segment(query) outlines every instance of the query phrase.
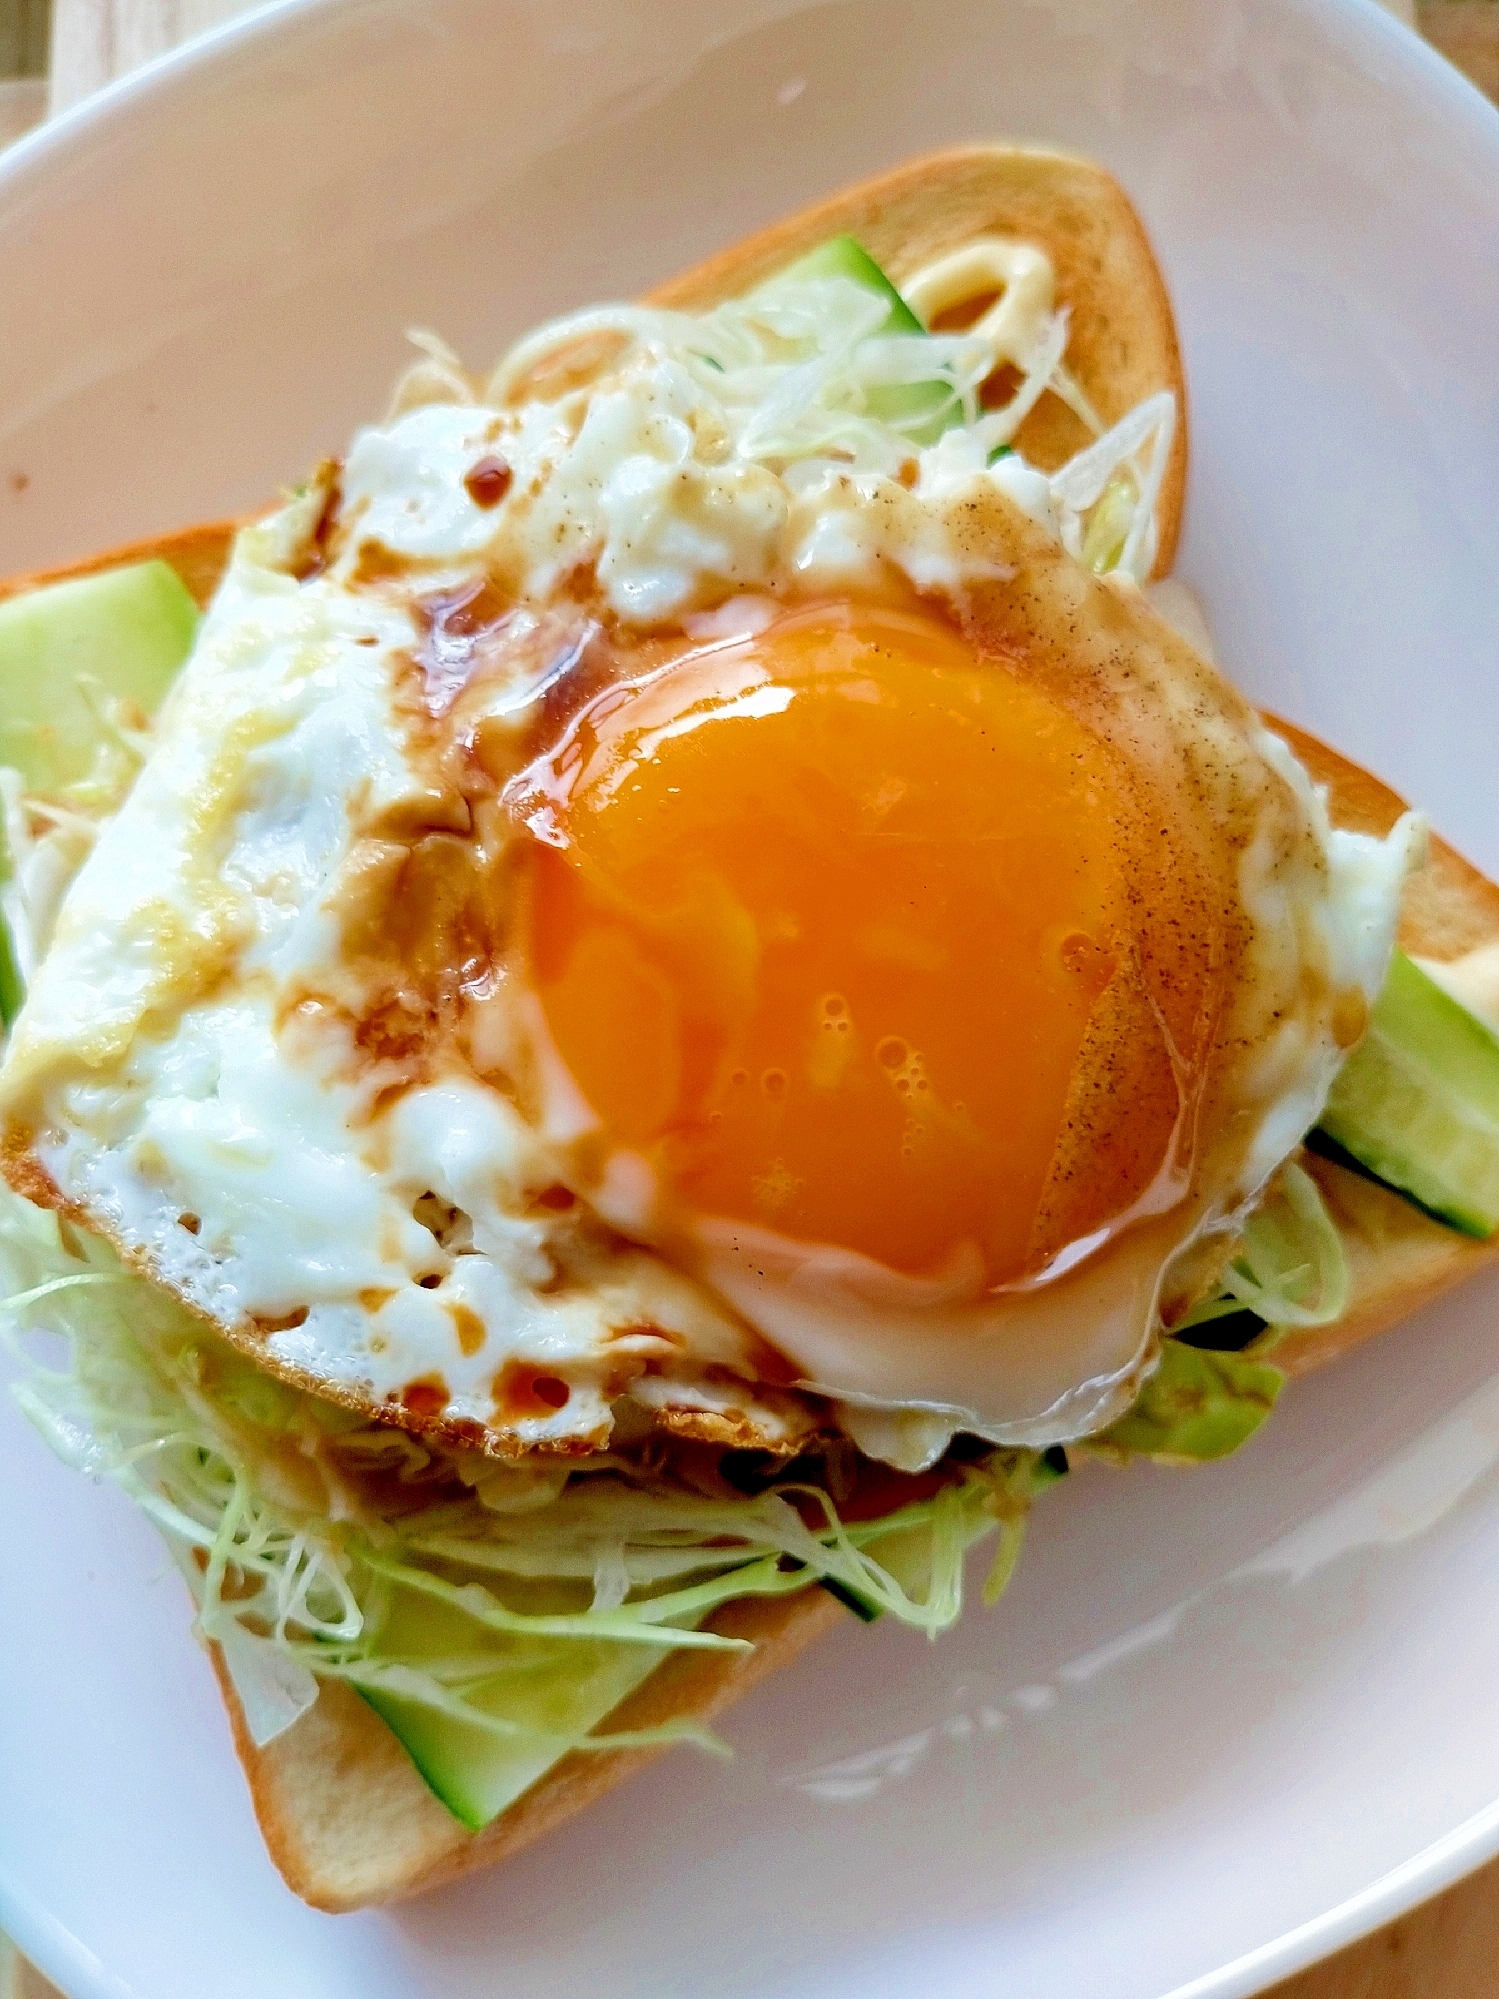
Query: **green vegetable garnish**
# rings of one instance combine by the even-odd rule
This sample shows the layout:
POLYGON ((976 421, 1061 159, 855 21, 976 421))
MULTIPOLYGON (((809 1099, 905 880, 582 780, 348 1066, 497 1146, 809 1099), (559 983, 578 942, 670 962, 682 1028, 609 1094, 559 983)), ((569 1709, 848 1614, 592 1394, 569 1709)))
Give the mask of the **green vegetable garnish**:
MULTIPOLYGON (((773 284, 843 277, 886 303, 887 317, 878 332, 888 335, 926 336, 926 329, 880 266, 853 236, 847 234, 830 240, 779 273, 773 284)), ((868 413, 902 431, 916 447, 932 444, 946 429, 965 420, 965 407, 954 382, 940 365, 932 365, 929 378, 872 385, 867 394, 868 413)), ((913 342, 911 353, 918 358, 924 350, 913 342)))
POLYGON ((1000 1552, 986 1594, 994 1594, 1013 1568, 1036 1480, 1056 1476, 1032 1451, 993 1452, 926 1497, 878 1519, 845 1522, 824 1488, 784 1478, 756 1495, 711 1499, 660 1474, 610 1461, 595 1469, 497 1463, 475 1452, 445 1451, 285 1386, 206 1331, 166 1293, 123 1267, 107 1248, 0 1191, 0 1257, 11 1318, 66 1334, 72 1357, 59 1372, 34 1365, 16 1391, 23 1410, 64 1459, 121 1486, 163 1530, 195 1592, 203 1635, 223 1642, 244 1703, 289 1726, 327 1677, 347 1681, 390 1723, 433 1788, 467 1825, 485 1824, 568 1750, 708 1737, 691 1725, 622 1736, 598 1731, 608 1714, 667 1654, 685 1647, 740 1651, 744 1643, 703 1628, 716 1607, 747 1596, 779 1596, 825 1582, 864 1616, 887 1615, 935 1636, 960 1614, 966 1550, 999 1524, 1000 1552))
POLYGON ((1404 954, 1396 951, 1366 1036, 1341 1069, 1310 1145, 1392 1187, 1436 1219, 1481 1240, 1499 1228, 1499 1038, 1404 954))
MULTIPOLYGON (((139 743, 130 732, 150 716, 191 649, 199 621, 197 606, 171 565, 156 559, 26 592, 0 602, 0 764, 18 772, 24 792, 60 807, 76 828, 116 808, 138 769, 139 743)), ((24 1001, 23 954, 12 929, 12 919, 29 926, 31 918, 23 902, 0 912, 0 1033, 9 1028, 24 1001)), ((0 831, 0 884, 13 876, 12 861, 0 831)), ((38 943, 26 927, 24 933, 33 956, 38 943)), ((86 850, 86 831, 73 862, 86 850)))
MULTIPOLYGON (((24 1001, 25 988, 9 926, 4 911, 0 908, 0 1033, 9 1028, 24 1001)), ((0 885, 4 884, 11 874, 10 856, 2 822, 0 824, 0 885)))
POLYGON ((1236 1320, 1226 1351, 1248 1343, 1238 1337, 1247 1312, 1269 1329, 1303 1328, 1332 1323, 1346 1310, 1350 1277, 1340 1235, 1326 1210, 1315 1181, 1295 1161, 1287 1161, 1245 1226, 1241 1248, 1225 1270, 1218 1294, 1189 1313, 1172 1331, 1199 1348, 1221 1350, 1210 1332, 1216 1321, 1236 1320))
POLYGON ((13 943, 4 916, 0 913, 0 1028, 8 1029, 18 1013, 23 1002, 25 989, 16 960, 13 943))
POLYGON ((785 269, 775 282, 841 277, 846 278, 887 302, 888 314, 883 330, 892 333, 924 334, 926 329, 880 266, 853 236, 845 234, 831 239, 785 269))
POLYGON ((1231 1454, 1257 1430, 1273 1408, 1285 1379, 1278 1369, 1234 1354, 1205 1351, 1169 1338, 1162 1342, 1160 1364, 1129 1411, 1093 1441, 1111 1450, 1177 1460, 1208 1461, 1231 1454))
POLYGON ((190 651, 200 619, 197 606, 171 565, 153 560, 49 586, 0 602, 0 764, 18 768, 28 791, 52 797, 91 778, 111 728, 104 704, 122 701, 149 718, 190 651))
POLYGON ((882 1614, 882 1610, 868 1599, 859 1595, 845 1585, 835 1580, 823 1578, 820 1586, 843 1604, 863 1622, 870 1623, 877 1621, 882 1614))

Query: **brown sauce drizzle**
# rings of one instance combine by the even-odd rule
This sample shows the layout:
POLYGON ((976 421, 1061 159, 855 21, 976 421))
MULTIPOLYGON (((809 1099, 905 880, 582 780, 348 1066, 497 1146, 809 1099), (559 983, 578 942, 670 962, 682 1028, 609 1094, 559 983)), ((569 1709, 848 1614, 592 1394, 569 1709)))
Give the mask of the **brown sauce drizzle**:
POLYGON ((446 1308, 454 1322, 461 1351, 465 1357, 471 1357, 483 1347, 486 1337, 486 1328, 484 1322, 473 1308, 460 1301, 453 1301, 448 1303, 446 1308))
POLYGON ((305 1324, 309 1316, 309 1308, 302 1306, 282 1315, 251 1315, 251 1323, 257 1332, 263 1335, 269 1335, 298 1328, 305 1324))
POLYGON ((351 585, 357 588, 368 585, 396 581, 407 576, 413 566, 407 558, 374 537, 368 537, 359 542, 356 557, 350 577, 351 585))
POLYGON ((323 485, 322 504, 310 536, 292 573, 299 582, 306 582, 322 573, 328 566, 332 536, 342 502, 340 471, 337 461, 328 461, 317 474, 323 485))
POLYGON ((576 1203, 576 1197, 570 1188, 557 1183, 543 1189, 533 1197, 533 1205, 547 1211, 561 1213, 569 1211, 576 1203))
POLYGON ((465 477, 463 483, 475 505, 484 510, 493 509, 507 495, 513 481, 513 471, 507 462, 499 455, 485 455, 473 466, 465 477))
POLYGON ((503 636, 515 611, 513 599, 486 576, 456 590, 418 600, 414 608, 424 631, 415 658, 423 676, 425 701, 429 713, 435 717, 445 714, 487 658, 503 652, 503 636))
POLYGON ((420 1422, 430 1422, 441 1416, 450 1399, 450 1393, 444 1378, 440 1373, 433 1373, 409 1383, 400 1393, 399 1400, 401 1407, 420 1422))
POLYGON ((565 1406, 570 1398, 570 1390, 566 1382, 526 1363, 511 1359, 494 1378, 493 1391, 497 1411, 503 1420, 514 1421, 549 1417, 565 1406))
POLYGON ((546 754, 557 746, 574 717, 608 687, 648 674, 694 646, 684 635, 671 636, 645 635, 628 642, 621 634, 591 624, 581 633, 563 670, 549 674, 541 688, 537 714, 530 734, 526 762, 546 754))
MULTIPOLYGON (((384 1068, 381 1103, 426 1077, 441 1047, 459 1033, 471 1003, 487 996, 506 959, 516 887, 513 827, 499 795, 512 774, 558 729, 557 710, 607 684, 636 661, 606 640, 581 606, 538 612, 518 605, 496 581, 484 576, 456 590, 410 600, 422 635, 413 653, 396 658, 394 696, 416 785, 405 797, 364 817, 336 890, 343 972, 337 993, 303 996, 345 1020, 360 1056, 384 1068)), ((562 1212, 569 1194, 548 1189, 540 1205, 562 1212)))

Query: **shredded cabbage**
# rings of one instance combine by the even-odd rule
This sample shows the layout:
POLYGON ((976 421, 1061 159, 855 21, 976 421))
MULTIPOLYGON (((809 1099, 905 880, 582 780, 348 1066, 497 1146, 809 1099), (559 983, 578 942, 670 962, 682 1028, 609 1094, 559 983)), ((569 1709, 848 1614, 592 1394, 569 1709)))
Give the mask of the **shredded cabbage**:
MULTIPOLYGON (((966 1549, 998 1522, 1003 1532, 991 1599, 1012 1569, 1033 1484, 1034 1453, 995 1452, 918 1501, 880 1519, 845 1521, 827 1484, 788 1477, 742 1494, 713 1472, 692 1479, 664 1455, 511 1464, 474 1452, 442 1449, 296 1390, 262 1372, 93 1239, 7 1192, 0 1201, 0 1264, 9 1342, 26 1362, 14 1392, 22 1409, 62 1459, 128 1493, 168 1539, 194 1591, 202 1634, 225 1645, 230 1671, 250 1673, 262 1726, 275 1731, 302 1711, 313 1675, 415 1703, 491 1732, 545 1739, 557 1749, 623 1747, 621 1734, 541 1734, 468 1697, 577 1640, 650 1650, 745 1649, 745 1642, 700 1627, 715 1607, 738 1597, 781 1595, 824 1580, 866 1605, 935 1636, 959 1616, 966 1549), (462 1631, 462 1643, 393 1642, 422 1621, 394 1614, 416 1601, 441 1607, 443 1632, 462 1631), (65 1335, 67 1360, 51 1366, 31 1349, 36 1328, 65 1335)), ((700 1729, 669 1727, 629 1741, 703 1737, 700 1729)))
POLYGON ((1162 1342, 1158 1363, 1131 1408, 1088 1446, 1105 1456, 1149 1455, 1170 1462, 1204 1461, 1229 1454, 1258 1429, 1273 1408, 1285 1377, 1262 1359, 1290 1329, 1331 1323, 1346 1310, 1350 1280, 1342 1241, 1312 1177, 1293 1160, 1285 1163, 1245 1224, 1239 1251, 1225 1269, 1216 1294, 1189 1312, 1162 1342), (1193 1331, 1230 1316, 1251 1312, 1261 1325, 1242 1351, 1214 1351, 1215 1341, 1193 1342, 1193 1331))
POLYGON ((1339 1319, 1347 1308, 1350 1277, 1342 1240, 1312 1177, 1295 1160, 1287 1160, 1244 1226, 1241 1248, 1223 1273, 1218 1295, 1194 1308, 1173 1330, 1179 1333, 1229 1314, 1250 1310, 1266 1323, 1267 1331, 1255 1344, 1263 1352, 1289 1329, 1321 1326, 1339 1319))
MULTIPOLYGON (((787 275, 699 316, 631 304, 602 305, 558 318, 526 336, 503 358, 478 394, 488 404, 586 397, 602 374, 636 360, 671 363, 686 373, 736 457, 770 467, 797 491, 834 471, 894 477, 915 460, 925 474, 933 450, 944 473, 985 474, 1043 395, 1051 392, 1102 428, 1063 364, 1069 329, 1066 309, 1044 314, 1006 402, 985 410, 979 396, 1002 363, 1012 363, 1011 342, 985 333, 991 314, 966 334, 886 333, 887 301, 848 277, 787 275), (929 398, 891 397, 890 390, 931 384, 947 393, 946 414, 929 398), (947 424, 962 432, 962 448, 954 453, 950 435, 931 441, 947 424)), ((1115 568, 1143 582, 1153 565, 1157 544, 1156 509, 1175 434, 1176 398, 1166 391, 1150 397, 1053 475, 1032 472, 1043 490, 1045 515, 1070 552, 1099 572, 1115 568)), ((446 348, 421 333, 423 355, 397 391, 397 410, 435 399, 473 397, 446 348)), ((995 482, 1015 496, 1013 477, 1001 472, 995 482)))

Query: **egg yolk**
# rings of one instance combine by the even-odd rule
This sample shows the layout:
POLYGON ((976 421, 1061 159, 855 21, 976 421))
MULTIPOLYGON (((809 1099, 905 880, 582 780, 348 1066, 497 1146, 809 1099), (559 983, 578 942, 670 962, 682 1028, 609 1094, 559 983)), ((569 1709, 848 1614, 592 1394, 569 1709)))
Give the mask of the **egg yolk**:
MULTIPOLYGON (((677 1226, 709 1216, 859 1253, 903 1274, 936 1274, 961 1262, 992 1286, 1035 1269, 1038 1220, 1054 1182, 1090 1028, 1128 950, 1127 787, 1111 749, 1059 703, 934 619, 890 611, 823 606, 784 616, 755 636, 699 649, 596 697, 514 794, 515 810, 534 835, 525 905, 527 966, 554 1050, 614 1148, 645 1155, 677 1226)), ((1164 1089, 1133 1136, 1134 1182, 1166 1154, 1178 1112, 1174 1089, 1164 1089)), ((1067 1205, 1077 1233, 1112 1217, 1133 1190, 1111 1181, 1106 1149, 1101 1183, 1067 1205)))

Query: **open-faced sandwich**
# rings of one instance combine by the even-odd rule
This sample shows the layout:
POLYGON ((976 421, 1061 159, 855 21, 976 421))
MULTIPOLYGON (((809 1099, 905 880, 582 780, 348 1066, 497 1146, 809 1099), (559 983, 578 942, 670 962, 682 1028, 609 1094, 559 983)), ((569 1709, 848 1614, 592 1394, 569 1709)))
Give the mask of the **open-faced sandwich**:
POLYGON ((1255 710, 1149 599, 1174 550, 1185 479, 1184 390, 1166 293, 1130 205, 1098 169, 1053 155, 980 147, 919 162, 752 240, 636 304, 593 308, 538 330, 479 382, 430 339, 387 418, 264 520, 185 536, 13 592, 0 610, 0 760, 8 859, 0 903, 2 1242, 12 1320, 69 1335, 70 1365, 26 1367, 21 1402, 59 1452, 132 1493, 182 1558, 272 1853, 297 1892, 333 1910, 409 1893, 516 1848, 712 1712, 832 1621, 889 1615, 935 1634, 959 1615, 967 1550, 990 1537, 989 1598, 1004 1588, 1032 1500, 1079 1453, 1206 1460, 1249 1437, 1293 1372, 1385 1324, 1478 1267, 1499 1217, 1499 894, 1370 776, 1255 710))

